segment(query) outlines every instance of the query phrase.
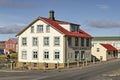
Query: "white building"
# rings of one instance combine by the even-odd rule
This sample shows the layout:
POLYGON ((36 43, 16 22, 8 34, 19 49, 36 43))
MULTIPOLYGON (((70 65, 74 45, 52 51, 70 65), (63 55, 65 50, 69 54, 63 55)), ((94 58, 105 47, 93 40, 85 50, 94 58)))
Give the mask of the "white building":
POLYGON ((120 37, 115 36, 113 37, 94 37, 92 40, 92 46, 94 46, 94 45, 99 43, 100 44, 110 44, 116 48, 117 48, 118 52, 118 58, 120 58, 120 37))
POLYGON ((39 17, 36 19, 31 23, 23 30, 19 33, 17 34, 19 47, 18 58, 18 67, 21 67, 26 65, 31 69, 39 69, 50 68, 50 69, 59 67, 61 68, 65 67, 69 62, 71 64, 81 60, 82 59, 87 59, 89 62, 91 59, 91 36, 85 32, 83 30, 79 29, 79 25, 77 24, 72 23, 63 21, 55 20, 54 15, 54 11, 50 11, 50 18, 47 18, 39 17))

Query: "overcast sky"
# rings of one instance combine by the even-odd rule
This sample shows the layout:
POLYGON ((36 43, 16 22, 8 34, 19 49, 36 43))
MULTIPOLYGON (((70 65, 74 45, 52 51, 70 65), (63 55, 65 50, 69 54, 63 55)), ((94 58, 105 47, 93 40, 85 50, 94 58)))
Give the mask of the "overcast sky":
POLYGON ((120 4, 120 0, 0 0, 0 40, 6 40, 11 37, 14 37, 15 35, 39 16, 44 17, 49 17, 49 12, 51 9, 55 11, 55 17, 56 19, 71 22, 76 23, 82 25, 79 27, 94 37, 95 36, 120 36, 120 4))

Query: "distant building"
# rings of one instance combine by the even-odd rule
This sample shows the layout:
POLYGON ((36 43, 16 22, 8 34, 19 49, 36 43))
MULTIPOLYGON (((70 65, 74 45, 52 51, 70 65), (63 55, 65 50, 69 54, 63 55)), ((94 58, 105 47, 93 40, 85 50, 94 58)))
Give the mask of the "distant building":
POLYGON ((17 50, 18 44, 17 46, 18 42, 18 39, 16 38, 12 38, 8 39, 5 43, 5 52, 9 53, 10 51, 17 52, 18 48, 17 50))
POLYGON ((92 50, 92 55, 94 56, 99 60, 105 61, 116 58, 118 54, 117 49, 111 45, 109 44, 94 44, 94 47, 93 45, 91 52, 92 50))
POLYGON ((92 46, 94 46, 94 45, 99 43, 100 44, 110 44, 116 48, 117 48, 118 52, 118 58, 120 58, 120 37, 119 37, 113 36, 115 37, 94 37, 92 40, 92 46))
POLYGON ((18 66, 21 67, 25 65, 27 65, 32 69, 42 69, 46 68, 50 69, 53 68, 57 68, 59 65, 59 68, 61 68, 65 67, 68 63, 70 64, 74 64, 81 61, 87 59, 85 60, 91 61, 91 41, 92 37, 84 31, 79 28, 80 26, 80 25, 73 23, 63 21, 55 20, 54 15, 54 11, 50 11, 50 18, 47 18, 39 17, 36 19, 31 23, 23 30, 19 33, 17 34, 19 46, 18 57, 18 66))
POLYGON ((5 42, 7 41, 0 41, 0 54, 4 54, 5 52, 5 42))

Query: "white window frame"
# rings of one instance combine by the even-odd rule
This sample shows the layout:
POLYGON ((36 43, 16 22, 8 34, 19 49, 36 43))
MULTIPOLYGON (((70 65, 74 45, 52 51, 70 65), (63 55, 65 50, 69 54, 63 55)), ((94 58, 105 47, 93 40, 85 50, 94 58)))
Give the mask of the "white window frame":
POLYGON ((32 53, 32 58, 34 59, 38 59, 38 51, 37 50, 33 50, 32 53))
POLYGON ((59 46, 60 44, 60 37, 54 37, 54 46, 59 46))
POLYGON ((26 61, 27 57, 27 51, 26 50, 22 50, 21 55, 21 59, 25 59, 26 61))
POLYGON ((37 25, 37 33, 42 33, 43 31, 43 25, 37 25))
POLYGON ((34 26, 31 26, 31 33, 34 33, 34 26))
POLYGON ((44 58, 42 59, 49 59, 49 52, 50 51, 46 50, 44 52, 44 58))
POLYGON ((49 33, 50 33, 50 25, 47 25, 46 28, 46 32, 49 33))
POLYGON ((96 52, 100 52, 100 48, 96 48, 96 52))
POLYGON ((27 38, 26 37, 22 37, 22 46, 26 46, 27 44, 27 38))
POLYGON ((49 46, 49 37, 44 37, 43 41, 44 45, 45 46, 49 46))
POLYGON ((32 40, 32 44, 33 46, 37 46, 38 44, 38 37, 33 37, 32 40))
POLYGON ((59 50, 55 50, 54 53, 54 58, 55 60, 59 60, 60 58, 60 51, 59 50))

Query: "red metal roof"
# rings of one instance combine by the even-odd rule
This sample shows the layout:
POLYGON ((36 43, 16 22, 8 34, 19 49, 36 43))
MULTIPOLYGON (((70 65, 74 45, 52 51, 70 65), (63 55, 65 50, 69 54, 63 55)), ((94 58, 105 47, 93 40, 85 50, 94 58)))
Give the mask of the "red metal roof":
POLYGON ((117 50, 116 48, 109 44, 100 44, 108 50, 112 51, 117 50))
MULTIPOLYGON (((44 18, 42 17, 39 19, 41 19, 46 22, 46 23, 50 25, 54 28, 66 35, 69 36, 81 37, 92 38, 92 36, 88 34, 84 31, 80 29, 79 28, 79 32, 71 32, 65 29, 59 25, 59 22, 62 23, 62 21, 57 21, 59 20, 55 21, 57 20, 52 20, 48 18, 44 18)), ((63 23, 65 23, 64 20, 63 23)), ((68 23, 67 21, 66 23, 68 23)))
POLYGON ((90 38, 91 38, 93 37, 84 31, 80 29, 79 28, 79 32, 71 32, 65 29, 58 24, 72 24, 80 26, 77 24, 76 24, 68 22, 56 20, 52 20, 48 18, 39 17, 31 23, 24 29, 15 36, 19 36, 21 34, 33 24, 37 21, 40 20, 44 21, 45 23, 50 25, 52 27, 57 30, 61 33, 67 36, 81 37, 90 38))

